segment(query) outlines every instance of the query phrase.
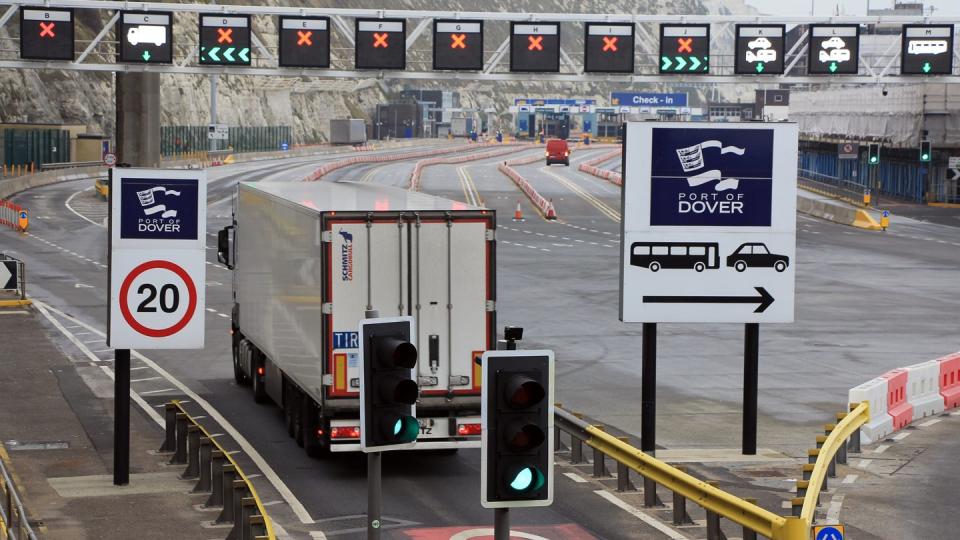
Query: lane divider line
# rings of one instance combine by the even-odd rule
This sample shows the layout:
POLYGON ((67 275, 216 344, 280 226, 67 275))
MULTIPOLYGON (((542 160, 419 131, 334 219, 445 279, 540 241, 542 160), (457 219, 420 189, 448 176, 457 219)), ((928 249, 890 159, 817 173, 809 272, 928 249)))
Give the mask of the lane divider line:
POLYGON ((629 504, 612 494, 603 490, 598 490, 593 492, 614 505, 629 513, 651 527, 662 533, 672 540, 688 540, 687 536, 683 535, 657 520, 634 506, 629 504))

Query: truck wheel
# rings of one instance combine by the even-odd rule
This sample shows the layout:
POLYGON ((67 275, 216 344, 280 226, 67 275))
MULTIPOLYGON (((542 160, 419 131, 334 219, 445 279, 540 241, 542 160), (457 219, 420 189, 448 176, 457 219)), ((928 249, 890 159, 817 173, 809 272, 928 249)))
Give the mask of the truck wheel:
POLYGON ((264 366, 262 356, 258 350, 254 350, 252 354, 254 359, 251 361, 252 375, 253 398, 256 403, 266 403, 268 399, 265 386, 265 373, 261 375, 259 372, 264 366))
POLYGON ((305 395, 301 402, 302 412, 300 416, 302 424, 303 446, 306 453, 309 457, 315 458, 326 457, 329 453, 329 430, 325 429, 316 406, 311 398, 305 395))
POLYGON ((237 385, 244 385, 249 384, 250 380, 243 371, 240 362, 240 356, 246 347, 246 343, 236 338, 233 338, 232 351, 234 375, 235 381, 237 385))
POLYGON ((304 395, 298 389, 294 388, 292 393, 291 408, 292 423, 293 431, 292 436, 298 446, 304 447, 304 425, 303 427, 304 418, 303 404, 306 400, 304 395))

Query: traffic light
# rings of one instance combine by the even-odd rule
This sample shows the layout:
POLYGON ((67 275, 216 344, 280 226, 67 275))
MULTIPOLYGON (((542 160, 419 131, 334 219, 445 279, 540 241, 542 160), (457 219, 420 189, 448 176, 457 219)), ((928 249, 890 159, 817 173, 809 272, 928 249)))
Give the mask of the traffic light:
POLYGON ((360 355, 361 447, 364 452, 393 450, 409 448, 415 445, 420 429, 415 413, 415 406, 419 392, 415 370, 418 353, 414 343, 416 334, 414 320, 411 316, 363 319, 359 328, 361 347, 360 355))
POLYGON ((932 150, 930 141, 922 141, 920 149, 920 162, 930 162, 932 158, 932 150))
POLYGON ((868 160, 869 165, 878 165, 880 162, 880 145, 877 143, 869 143, 868 160))
POLYGON ((481 503, 486 508, 549 506, 553 498, 554 393, 553 389, 554 367, 554 356, 552 351, 541 350, 511 351, 487 351, 482 358, 481 503))

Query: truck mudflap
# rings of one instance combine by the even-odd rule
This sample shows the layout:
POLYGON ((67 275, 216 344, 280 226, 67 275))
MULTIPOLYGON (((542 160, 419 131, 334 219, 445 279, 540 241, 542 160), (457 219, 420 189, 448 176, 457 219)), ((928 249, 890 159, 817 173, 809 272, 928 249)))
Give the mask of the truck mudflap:
MULTIPOLYGON (((471 448, 480 448, 480 442, 481 416, 466 416, 464 417, 438 417, 418 418, 421 428, 416 445, 412 450, 433 450, 471 448)), ((331 438, 330 451, 335 452, 360 452, 360 436, 359 419, 334 419, 330 421, 331 438)))

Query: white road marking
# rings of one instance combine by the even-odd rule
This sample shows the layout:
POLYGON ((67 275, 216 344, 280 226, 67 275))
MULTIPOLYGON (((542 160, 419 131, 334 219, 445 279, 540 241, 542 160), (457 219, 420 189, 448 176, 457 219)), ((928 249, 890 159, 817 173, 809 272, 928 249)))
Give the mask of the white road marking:
POLYGON ((837 494, 832 498, 826 514, 826 522, 830 523, 830 522, 834 523, 839 522, 839 518, 842 507, 844 496, 843 494, 837 494))
POLYGON ((138 392, 142 395, 148 395, 161 393, 168 392, 173 392, 177 390, 173 388, 163 388, 165 389, 160 389, 148 391, 144 391, 138 392))
MULTIPOLYGON (((303 505, 294 495, 273 469, 242 434, 217 410, 209 403, 149 358, 134 350, 131 354, 174 385, 191 400, 181 400, 181 403, 194 402, 210 415, 237 443, 250 458, 270 483, 280 494, 303 524, 313 524, 313 520, 303 505)), ((39 301, 33 303, 76 345, 92 359, 96 358, 91 352, 47 312, 49 310, 70 321, 102 336, 105 333, 39 301)), ((136 393, 131 390, 131 398, 162 427, 166 426, 164 419, 136 393)), ((112 372, 104 365, 103 370, 112 377, 112 372)))
POLYGON ((81 214, 72 208, 70 204, 74 197, 75 197, 81 193, 92 190, 93 186, 85 189, 74 193, 64 202, 66 208, 79 217, 88 222, 98 227, 105 228, 105 226, 92 220, 81 214))
POLYGON ((162 377, 158 376, 154 376, 156 377, 150 377, 138 379, 134 379, 130 380, 131 383, 142 382, 162 379, 162 377))
POLYGON ((861 459, 858 464, 857 467, 861 469, 865 470, 871 465, 872 461, 873 460, 867 459, 861 459))
POLYGON ((842 481, 842 484, 850 484, 854 483, 857 479, 859 475, 853 474, 847 474, 842 481))
POLYGON ((567 477, 573 481, 577 483, 586 483, 589 481, 575 473, 569 472, 564 472, 563 474, 567 477))
POLYGON ((904 439, 910 435, 910 432, 906 431, 905 431, 893 436, 892 439, 895 440, 899 441, 904 439))
POLYGON ((880 454, 886 451, 890 446, 891 445, 884 444, 880 445, 873 450, 874 455, 875 454, 880 454))
POLYGON ((687 537, 679 533, 660 521, 637 508, 629 504, 612 494, 603 490, 598 490, 593 493, 595 493, 609 502, 622 509, 641 520, 646 524, 662 533, 672 540, 687 540, 687 537))

